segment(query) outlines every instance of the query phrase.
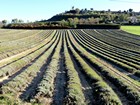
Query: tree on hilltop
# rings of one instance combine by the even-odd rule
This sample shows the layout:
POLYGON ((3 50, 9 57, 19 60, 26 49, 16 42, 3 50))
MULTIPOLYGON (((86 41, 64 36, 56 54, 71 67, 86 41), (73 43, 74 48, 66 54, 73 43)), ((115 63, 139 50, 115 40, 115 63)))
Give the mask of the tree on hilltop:
POLYGON ((7 20, 2 20, 2 22, 5 26, 7 24, 7 20))
POLYGON ((131 14, 133 11, 133 9, 130 8, 129 11, 131 14))

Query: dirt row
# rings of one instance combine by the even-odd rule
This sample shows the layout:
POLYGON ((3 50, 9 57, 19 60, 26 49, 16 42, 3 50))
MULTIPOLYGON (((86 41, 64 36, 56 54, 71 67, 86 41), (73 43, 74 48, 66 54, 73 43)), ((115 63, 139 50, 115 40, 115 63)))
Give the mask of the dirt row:
MULTIPOLYGON (((118 89, 118 87, 117 87, 113 84, 105 77, 98 71, 98 69, 93 66, 89 61, 90 60, 88 60, 81 54, 80 53, 81 52, 76 52, 78 53, 79 53, 79 54, 84 60, 92 69, 96 71, 97 74, 101 76, 106 83, 112 88, 117 95, 121 101, 123 105, 129 105, 129 101, 127 99, 124 95, 124 94, 121 93, 118 89)), ((73 47, 74 49, 74 45, 72 45, 73 47)), ((68 39, 73 39, 71 38, 70 38, 68 39)), ((77 51, 76 49, 75 51, 77 51)))

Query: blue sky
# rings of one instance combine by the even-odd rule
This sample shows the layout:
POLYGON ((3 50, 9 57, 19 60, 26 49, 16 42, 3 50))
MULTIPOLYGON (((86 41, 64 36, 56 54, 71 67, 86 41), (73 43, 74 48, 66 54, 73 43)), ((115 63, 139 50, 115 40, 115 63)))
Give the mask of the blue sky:
POLYGON ((11 19, 12 19, 16 18, 21 19, 25 21, 29 20, 30 21, 40 20, 43 19, 47 19, 53 16, 54 15, 65 11, 71 9, 72 5, 73 6, 76 8, 80 8, 80 9, 84 8, 91 9, 89 8, 94 8, 94 10, 109 10, 107 9, 116 10, 127 10, 130 8, 131 8, 136 11, 140 11, 140 0, 0 0, 0 21, 4 19, 11 21, 11 19))

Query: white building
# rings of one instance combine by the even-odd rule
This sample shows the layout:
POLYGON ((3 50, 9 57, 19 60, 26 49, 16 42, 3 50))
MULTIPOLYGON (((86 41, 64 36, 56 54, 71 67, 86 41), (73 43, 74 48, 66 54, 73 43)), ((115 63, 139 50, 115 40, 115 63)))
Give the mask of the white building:
POLYGON ((129 16, 129 20, 132 24, 133 22, 134 24, 138 22, 138 20, 136 16, 131 16, 130 18, 129 16))

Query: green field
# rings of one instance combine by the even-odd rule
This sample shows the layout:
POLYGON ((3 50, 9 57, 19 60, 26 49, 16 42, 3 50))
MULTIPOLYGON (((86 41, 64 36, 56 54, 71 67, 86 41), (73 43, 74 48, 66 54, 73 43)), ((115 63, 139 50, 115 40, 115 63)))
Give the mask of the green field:
POLYGON ((140 26, 121 26, 121 29, 130 33, 131 33, 135 34, 140 35, 140 26))

